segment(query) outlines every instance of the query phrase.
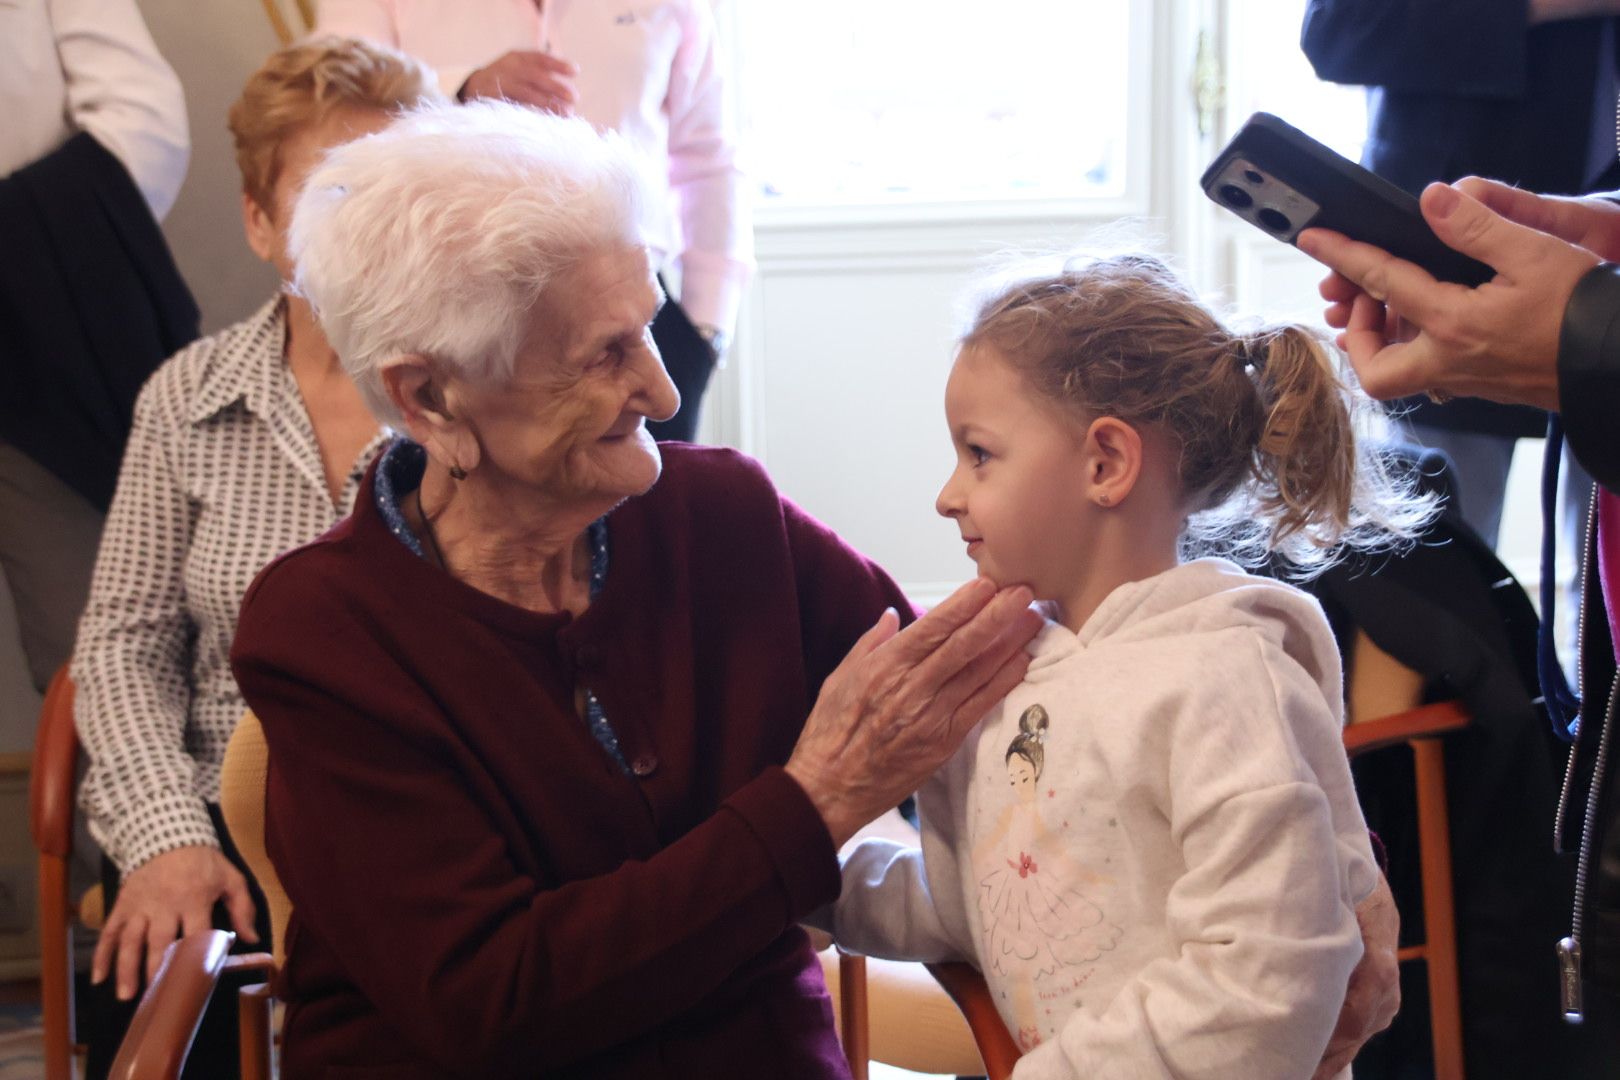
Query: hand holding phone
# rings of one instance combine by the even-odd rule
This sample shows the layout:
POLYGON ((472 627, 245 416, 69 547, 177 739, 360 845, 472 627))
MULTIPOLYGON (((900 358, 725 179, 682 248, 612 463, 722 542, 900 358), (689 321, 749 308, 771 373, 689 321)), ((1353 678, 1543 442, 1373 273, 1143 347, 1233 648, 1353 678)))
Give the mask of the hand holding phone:
POLYGON ((1502 216, 1469 193, 1476 185, 1435 183, 1422 194, 1424 218, 1445 241, 1496 269, 1491 281, 1474 288, 1435 279, 1428 271, 1378 248, 1333 231, 1312 229, 1304 233, 1300 246, 1335 273, 1322 286, 1323 297, 1333 302, 1326 321, 1344 330, 1338 337, 1364 389, 1375 398, 1388 399, 1426 392, 1558 409, 1559 403, 1556 361, 1565 309, 1578 282, 1601 261, 1595 253, 1502 216))
POLYGON ((1210 198, 1277 239, 1292 244, 1304 228, 1325 228, 1379 248, 1421 267, 1438 280, 1475 287, 1493 278, 1493 269, 1443 244, 1424 219, 1415 198, 1269 113, 1254 113, 1204 173, 1200 184, 1210 198))

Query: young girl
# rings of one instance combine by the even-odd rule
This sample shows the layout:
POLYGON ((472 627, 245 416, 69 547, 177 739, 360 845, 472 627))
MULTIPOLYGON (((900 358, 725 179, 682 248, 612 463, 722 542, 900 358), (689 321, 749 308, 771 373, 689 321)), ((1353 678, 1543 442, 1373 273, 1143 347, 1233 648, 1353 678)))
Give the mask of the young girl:
POLYGON ((1196 546, 1253 561, 1280 554, 1301 573, 1318 571, 1345 546, 1371 548, 1414 533, 1432 510, 1355 443, 1356 412, 1372 404, 1340 381, 1334 358, 1312 332, 1288 325, 1241 336, 1228 331, 1156 259, 1134 256, 1091 261, 1001 288, 977 309, 948 381, 945 406, 958 461, 936 507, 957 525, 981 576, 1030 585, 1054 618, 1035 640, 1027 678, 981 725, 921 794, 922 851, 870 840, 849 856, 833 929, 846 948, 904 959, 971 958, 983 972, 1007 1025, 1026 1052, 1017 1077, 1310 1077, 1321 1059, 1362 947, 1354 909, 1374 888, 1376 871, 1343 750, 1339 652, 1320 608, 1307 594, 1216 557, 1182 562, 1183 547, 1196 546))

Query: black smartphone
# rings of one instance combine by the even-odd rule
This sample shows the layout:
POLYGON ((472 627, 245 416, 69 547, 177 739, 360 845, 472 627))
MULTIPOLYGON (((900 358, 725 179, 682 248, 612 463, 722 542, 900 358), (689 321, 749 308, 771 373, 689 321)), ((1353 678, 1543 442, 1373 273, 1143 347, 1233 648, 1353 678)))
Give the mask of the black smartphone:
POLYGON ((1279 240, 1292 244, 1302 229, 1319 226, 1376 246, 1426 269, 1435 278, 1472 287, 1492 279, 1493 269, 1443 244, 1423 219, 1417 199, 1269 113, 1254 113, 1204 173, 1199 183, 1210 198, 1279 240))

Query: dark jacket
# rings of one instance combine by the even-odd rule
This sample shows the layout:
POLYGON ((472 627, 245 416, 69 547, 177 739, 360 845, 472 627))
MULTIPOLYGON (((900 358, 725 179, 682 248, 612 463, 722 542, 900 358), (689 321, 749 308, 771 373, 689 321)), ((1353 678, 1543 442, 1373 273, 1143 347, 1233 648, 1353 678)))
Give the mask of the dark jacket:
POLYGON ((295 907, 287 935, 284 1076, 425 1077, 847 1077, 818 963, 796 921, 837 897, 841 877, 832 838, 805 792, 782 770, 825 677, 887 606, 911 610, 889 578, 776 493, 758 465, 730 451, 663 444, 664 474, 649 493, 623 503, 607 520, 611 561, 604 588, 579 618, 526 612, 463 584, 413 554, 392 534, 373 502, 375 465, 344 524, 267 567, 245 597, 232 668, 269 741, 268 848, 295 907), (630 770, 610 759, 575 710, 576 684, 595 690, 630 770))
MULTIPOLYGON (((1581 953, 1583 976, 1601 991, 1620 997, 1620 744, 1620 718, 1614 717, 1616 695, 1620 688, 1601 580, 1595 566, 1597 530, 1589 530, 1585 555, 1587 568, 1581 625, 1581 722, 1565 792, 1562 841, 1569 850, 1584 851, 1581 953)), ((1572 452, 1606 491, 1620 492, 1620 280, 1620 266, 1605 263, 1582 277, 1565 309, 1558 360, 1560 413, 1572 452)), ((1620 536, 1602 536, 1604 546, 1620 544, 1620 536)))
MULTIPOLYGON (((1495 178, 1541 193, 1575 194, 1620 183, 1620 177, 1592 178, 1589 173, 1603 19, 1568 20, 1528 27, 1524 0, 1309 0, 1300 42, 1320 79, 1369 87, 1369 128, 1362 164, 1414 195, 1434 180, 1450 182, 1470 174, 1495 178)), ((1410 417, 1419 424, 1519 437, 1541 436, 1546 425, 1543 412, 1468 398, 1437 406, 1421 396, 1403 404, 1415 407, 1410 417)))
POLYGON ((6 253, 0 266, 0 435, 103 510, 110 503, 137 392, 159 363, 198 336, 198 310, 138 189, 119 161, 88 134, 80 133, 55 151, 0 180, 0 235, 6 253))

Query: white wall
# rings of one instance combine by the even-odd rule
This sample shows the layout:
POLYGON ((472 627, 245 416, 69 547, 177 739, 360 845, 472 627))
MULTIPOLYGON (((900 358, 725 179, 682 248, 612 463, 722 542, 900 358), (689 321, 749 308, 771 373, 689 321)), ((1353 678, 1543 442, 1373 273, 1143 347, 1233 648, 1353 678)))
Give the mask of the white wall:
POLYGON ((176 205, 163 224, 168 243, 202 311, 202 331, 209 334, 251 313, 271 294, 277 283, 274 271, 251 254, 243 238, 240 209, 240 179, 226 126, 226 114, 248 76, 279 43, 260 4, 251 0, 223 3, 212 0, 139 0, 139 5, 161 52, 178 74, 185 90, 192 145, 190 168, 176 205))
POLYGON ((1112 228, 1112 222, 1053 216, 880 226, 845 221, 799 224, 767 220, 759 229, 759 273, 748 300, 733 365, 724 372, 706 415, 712 439, 737 446, 764 461, 779 489, 891 572, 909 595, 928 604, 972 575, 955 527, 934 513, 934 498, 955 461, 942 408, 961 296, 988 259, 1001 249, 1078 245, 1094 227, 1112 228))

